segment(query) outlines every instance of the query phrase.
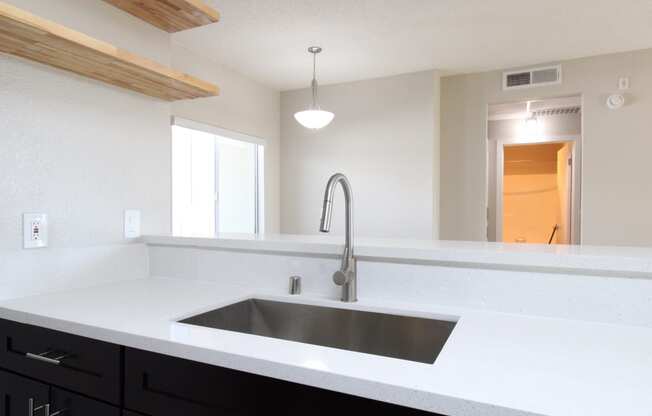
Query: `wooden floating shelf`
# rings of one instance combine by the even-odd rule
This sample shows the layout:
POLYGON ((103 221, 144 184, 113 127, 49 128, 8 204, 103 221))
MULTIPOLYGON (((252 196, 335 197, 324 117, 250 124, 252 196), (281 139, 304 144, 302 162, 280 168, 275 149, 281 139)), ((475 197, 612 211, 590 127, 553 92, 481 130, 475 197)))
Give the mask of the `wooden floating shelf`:
POLYGON ((217 86, 164 66, 78 32, 36 16, 0 1, 0 51, 69 71, 114 85, 168 101, 215 96, 220 93, 217 86))
POLYGON ((218 11, 207 5, 200 0, 103 0, 167 32, 172 33, 206 25, 218 22, 220 19, 220 15, 218 11))

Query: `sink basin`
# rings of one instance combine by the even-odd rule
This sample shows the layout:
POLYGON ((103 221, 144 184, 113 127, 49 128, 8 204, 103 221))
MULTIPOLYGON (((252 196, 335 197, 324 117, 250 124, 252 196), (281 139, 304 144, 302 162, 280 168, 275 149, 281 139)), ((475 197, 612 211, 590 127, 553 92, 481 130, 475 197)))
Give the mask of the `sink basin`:
POLYGON ((249 299, 182 320, 182 323, 305 343, 431 364, 435 361, 452 331, 456 323, 449 321, 336 308, 257 299, 249 299))

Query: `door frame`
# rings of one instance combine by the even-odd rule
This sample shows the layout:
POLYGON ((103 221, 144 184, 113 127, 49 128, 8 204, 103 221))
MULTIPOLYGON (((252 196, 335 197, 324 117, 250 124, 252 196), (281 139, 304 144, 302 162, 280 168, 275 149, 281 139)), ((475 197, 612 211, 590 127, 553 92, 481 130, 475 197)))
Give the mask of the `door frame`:
POLYGON ((554 143, 562 143, 569 142, 573 143, 572 149, 571 190, 571 235, 570 244, 581 244, 581 197, 582 135, 550 135, 533 139, 513 138, 488 140, 491 146, 491 142, 495 142, 496 150, 496 192, 495 199, 496 203, 495 226, 495 237, 497 242, 503 242, 503 188, 504 166, 504 147, 511 145, 520 145, 554 143))

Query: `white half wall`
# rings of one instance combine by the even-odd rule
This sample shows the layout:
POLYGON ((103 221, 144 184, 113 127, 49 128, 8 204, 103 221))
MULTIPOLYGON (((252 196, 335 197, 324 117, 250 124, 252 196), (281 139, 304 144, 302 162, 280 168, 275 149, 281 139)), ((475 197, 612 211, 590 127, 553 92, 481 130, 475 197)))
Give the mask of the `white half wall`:
MULTIPOLYGON (((448 307, 568 319, 652 327, 652 282, 649 278, 613 277, 567 272, 548 272, 524 265, 509 268, 493 267, 486 268, 482 265, 458 267, 453 263, 424 262, 418 265, 407 262, 395 262, 382 258, 364 257, 358 259, 358 297, 365 302, 377 302, 385 306, 398 303, 431 307, 441 311, 448 307)), ((223 250, 213 247, 177 247, 148 245, 150 270, 153 277, 219 282, 225 285, 237 285, 252 288, 262 294, 268 292, 287 293, 288 277, 294 275, 302 276, 302 294, 339 299, 342 290, 332 283, 331 275, 339 266, 339 259, 333 256, 302 253, 269 253, 253 250, 223 250)))
MULTIPOLYGON (((319 99, 321 107, 335 113, 335 120, 324 129, 317 131, 308 130, 297 123, 293 116, 295 112, 306 109, 310 101, 311 91, 305 89, 281 93, 281 208, 281 232, 294 234, 317 234, 324 189, 329 176, 338 171, 347 175, 353 187, 355 208, 355 224, 357 235, 365 237, 412 238, 425 239, 438 238, 438 226, 439 138, 439 72, 428 71, 385 78, 319 87, 319 99)), ((344 234, 344 205, 341 191, 337 189, 333 223, 333 234, 344 234)))

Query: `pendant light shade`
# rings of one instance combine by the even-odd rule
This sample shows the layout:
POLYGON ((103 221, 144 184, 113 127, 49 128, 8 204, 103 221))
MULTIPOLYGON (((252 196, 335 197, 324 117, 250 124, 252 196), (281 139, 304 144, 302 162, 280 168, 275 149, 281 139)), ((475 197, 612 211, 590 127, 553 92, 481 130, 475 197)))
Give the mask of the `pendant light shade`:
POLYGON ((294 116, 298 123, 307 128, 312 129, 320 129, 328 125, 334 118, 334 113, 322 110, 309 109, 295 113, 294 116))
POLYGON ((317 92, 318 86, 316 78, 316 55, 322 51, 322 48, 318 47, 311 47, 307 49, 309 53, 313 54, 313 77, 311 85, 312 91, 312 105, 306 110, 295 113, 294 116, 298 123, 309 129, 320 129, 327 126, 334 118, 334 114, 331 112, 323 110, 319 107, 317 100, 317 92))

